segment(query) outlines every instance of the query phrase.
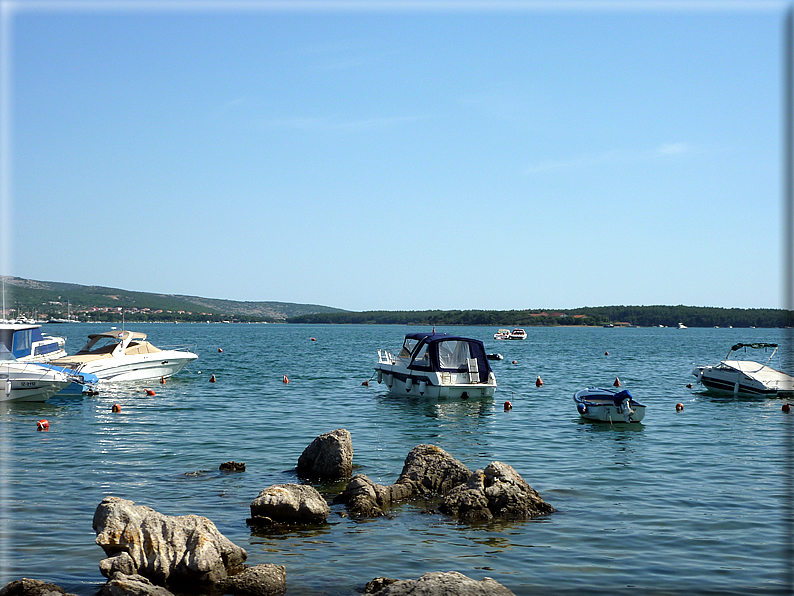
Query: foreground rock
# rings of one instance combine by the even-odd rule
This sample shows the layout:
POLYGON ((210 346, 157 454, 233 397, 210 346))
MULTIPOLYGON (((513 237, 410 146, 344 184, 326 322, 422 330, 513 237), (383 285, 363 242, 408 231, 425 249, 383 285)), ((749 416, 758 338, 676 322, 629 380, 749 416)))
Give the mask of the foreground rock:
POLYGON ((108 557, 100 562, 100 570, 105 577, 111 578, 117 573, 128 575, 140 575, 157 584, 163 584, 167 581, 206 582, 215 582, 226 579, 229 574, 241 570, 247 555, 245 550, 234 544, 221 534, 210 520, 204 517, 193 515, 175 517, 163 515, 146 506, 136 506, 134 502, 116 497, 107 497, 98 506, 94 516, 93 527, 97 535, 96 543, 102 547, 108 557))
POLYGON ((68 593, 60 586, 40 580, 25 578, 7 583, 0 591, 0 596, 75 596, 74 594, 68 593))
POLYGON ((554 508, 543 500, 537 492, 529 486, 517 472, 510 466, 501 462, 493 462, 484 469, 475 471, 464 484, 456 487, 444 495, 443 502, 440 508, 441 512, 455 517, 464 522, 486 521, 498 517, 526 519, 554 512, 554 508))
POLYGON ((111 579, 104 585, 97 596, 174 596, 170 591, 163 587, 155 585, 145 577, 136 574, 128 575, 121 573, 115 573, 111 579))
POLYGON ((336 500, 345 504, 352 515, 362 517, 375 517, 384 515, 384 509, 399 501, 408 499, 421 494, 442 493, 465 481, 471 473, 466 466, 451 456, 441 448, 433 445, 417 445, 406 458, 402 473, 394 484, 387 486, 376 484, 363 474, 355 476, 336 500))
POLYGON ((243 573, 228 577, 223 584, 224 591, 240 596, 270 596, 286 592, 286 570, 284 566, 269 564, 263 564, 247 568, 243 573))
POLYGON ((250 505, 252 517, 248 519, 248 523, 257 524, 288 523, 317 523, 324 522, 330 513, 329 505, 319 492, 311 486, 294 484, 279 484, 270 487, 260 492, 256 499, 250 505))
POLYGON ((299 475, 318 478, 341 479, 349 478, 352 473, 352 461, 353 455, 352 440, 349 431, 342 429, 337 430, 318 436, 303 452, 298 460, 297 471, 299 475))
POLYGON ((494 580, 486 577, 479 581, 471 579, 461 573, 452 571, 453 572, 434 572, 425 574, 415 580, 388 580, 384 578, 378 578, 368 584, 364 592, 380 596, 514 596, 514 593, 494 580))

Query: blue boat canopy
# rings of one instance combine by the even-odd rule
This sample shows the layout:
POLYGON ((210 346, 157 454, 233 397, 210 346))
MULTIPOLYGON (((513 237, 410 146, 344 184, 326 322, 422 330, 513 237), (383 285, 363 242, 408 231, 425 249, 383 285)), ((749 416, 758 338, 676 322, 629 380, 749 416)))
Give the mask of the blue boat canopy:
POLYGON ((404 344, 399 356, 412 359, 408 367, 412 370, 434 372, 467 372, 469 359, 476 359, 477 363, 480 382, 487 382, 491 370, 483 344, 480 340, 436 333, 414 333, 405 335, 404 344))

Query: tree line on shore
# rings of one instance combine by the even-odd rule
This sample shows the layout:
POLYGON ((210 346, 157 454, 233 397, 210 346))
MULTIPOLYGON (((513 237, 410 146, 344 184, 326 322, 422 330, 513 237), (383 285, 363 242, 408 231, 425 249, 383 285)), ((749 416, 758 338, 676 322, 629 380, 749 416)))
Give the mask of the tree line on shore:
POLYGON ((555 311, 529 310, 449 310, 344 312, 307 314, 289 318, 287 323, 334 324, 391 324, 414 325, 458 325, 512 327, 550 326, 599 326, 611 324, 647 327, 654 326, 676 326, 681 323, 689 327, 760 327, 773 328, 794 326, 794 311, 779 309, 750 309, 684 306, 620 306, 586 307, 576 309, 555 311))

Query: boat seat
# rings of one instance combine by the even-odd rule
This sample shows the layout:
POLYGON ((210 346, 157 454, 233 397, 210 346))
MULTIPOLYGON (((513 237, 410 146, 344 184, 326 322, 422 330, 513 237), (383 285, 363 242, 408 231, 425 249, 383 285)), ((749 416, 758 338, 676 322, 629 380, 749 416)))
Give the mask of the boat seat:
POLYGON ((467 358, 467 365, 469 376, 469 383, 475 383, 479 382, 479 371, 478 362, 476 358, 467 358))

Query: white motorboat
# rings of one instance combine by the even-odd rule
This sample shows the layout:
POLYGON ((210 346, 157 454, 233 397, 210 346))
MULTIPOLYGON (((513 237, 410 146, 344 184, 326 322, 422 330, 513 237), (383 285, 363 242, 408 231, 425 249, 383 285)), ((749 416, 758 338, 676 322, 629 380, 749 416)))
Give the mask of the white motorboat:
POLYGON ((645 415, 646 406, 636 401, 628 390, 607 389, 594 387, 579 390, 573 396, 577 410, 583 419, 614 423, 639 423, 645 415))
POLYGON ((53 359, 66 356, 68 352, 64 349, 66 338, 53 336, 41 333, 41 325, 35 324, 15 322, 0 322, 0 341, 14 356, 19 362, 46 362, 53 359))
POLYGON ((495 376, 490 367, 482 341, 437 333, 414 333, 406 335, 401 351, 397 355, 385 350, 378 350, 379 361, 375 366, 378 383, 385 383, 393 395, 425 396, 435 398, 458 397, 462 398, 493 397, 497 385, 495 376))
POLYGON ((494 339, 499 340, 506 340, 510 339, 510 331, 511 330, 502 328, 503 329, 498 329, 496 333, 494 335, 494 339))
POLYGON ((127 330, 114 330, 90 335, 88 341, 76 354, 51 361, 51 364, 68 368, 77 372, 94 374, 101 381, 133 381, 169 377, 180 371, 189 363, 198 358, 196 354, 183 347, 164 349, 157 348, 146 340, 146 334, 127 330))
POLYGON ((13 401, 43 402, 71 384, 76 377, 45 364, 33 362, 19 362, 4 345, 0 344, 0 398, 0 402, 13 401))
POLYGON ((794 395, 794 377, 769 366, 769 362, 778 350, 778 345, 773 343, 737 343, 731 347, 725 359, 714 365, 695 365, 692 371, 698 382, 709 390, 737 395, 764 396, 770 397, 794 395), (751 360, 731 358, 731 355, 743 350, 745 354, 747 348, 772 352, 763 364, 751 360))
POLYGON ((509 339, 514 340, 523 340, 527 338, 527 334, 524 329, 520 328, 514 328, 510 333, 509 339))

